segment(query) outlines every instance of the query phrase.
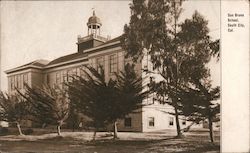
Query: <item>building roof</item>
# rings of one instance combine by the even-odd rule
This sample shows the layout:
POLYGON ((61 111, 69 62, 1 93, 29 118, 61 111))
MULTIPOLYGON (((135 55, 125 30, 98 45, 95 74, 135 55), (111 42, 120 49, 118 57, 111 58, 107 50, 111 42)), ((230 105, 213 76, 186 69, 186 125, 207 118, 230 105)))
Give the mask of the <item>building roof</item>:
POLYGON ((87 55, 82 53, 74 53, 72 54, 71 54, 64 56, 58 58, 48 63, 48 65, 51 65, 60 63, 65 62, 71 60, 78 59, 84 57, 88 56, 87 55))
POLYGON ((36 60, 26 64, 20 66, 9 70, 5 71, 7 74, 11 72, 15 72, 16 71, 25 69, 30 68, 34 68, 41 69, 46 66, 49 62, 48 60, 40 59, 41 60, 36 60))
POLYGON ((59 66, 64 63, 66 62, 69 63, 74 60, 86 59, 86 58, 83 57, 88 57, 89 54, 93 52, 98 52, 104 50, 108 48, 113 47, 113 45, 119 45, 120 41, 120 40, 122 36, 120 36, 113 39, 109 40, 106 42, 98 46, 88 49, 87 50, 83 52, 79 52, 75 53, 60 57, 49 62, 49 61, 41 59, 39 60, 34 61, 18 67, 5 71, 7 74, 21 70, 28 68, 33 68, 40 69, 54 67, 54 65, 59 66))
POLYGON ((31 67, 31 65, 41 67, 41 68, 47 65, 49 62, 48 60, 40 59, 38 60, 36 60, 27 64, 17 67, 17 68, 30 65, 31 67))

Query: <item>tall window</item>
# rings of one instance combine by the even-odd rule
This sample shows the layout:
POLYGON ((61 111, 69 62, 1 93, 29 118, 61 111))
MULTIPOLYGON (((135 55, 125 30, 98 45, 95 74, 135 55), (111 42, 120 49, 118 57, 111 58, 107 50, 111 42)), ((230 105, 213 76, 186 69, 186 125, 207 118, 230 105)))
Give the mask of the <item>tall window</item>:
POLYGON ((23 84, 28 84, 28 74, 23 74, 23 84))
POLYGON ((72 70, 68 70, 67 72, 68 82, 72 82, 73 81, 72 74, 73 76, 73 71, 72 70))
POLYGON ((67 71, 65 70, 61 73, 63 73, 63 81, 65 84, 68 80, 67 71))
POLYGON ((23 75, 24 74, 20 75, 20 88, 23 89, 24 88, 23 75))
POLYGON ((17 78, 16 82, 17 80, 17 88, 20 89, 21 87, 21 78, 20 77, 22 76, 18 75, 16 76, 17 78))
POLYGON ((17 86, 17 76, 14 76, 14 90, 17 86))
POLYGON ((104 57, 99 57, 96 59, 97 70, 100 74, 101 71, 101 67, 104 71, 104 57))
POLYGON ((109 60, 109 65, 110 73, 118 72, 117 71, 117 66, 118 68, 117 63, 117 57, 114 53, 113 55, 110 55, 109 60))
POLYGON ((77 75, 77 70, 78 69, 74 68, 72 70, 72 80, 74 78, 75 79, 77 75))
POLYGON ((172 126, 174 125, 174 117, 169 117, 169 125, 172 126))
POLYGON ((155 121, 154 117, 149 117, 148 120, 148 126, 150 127, 154 127, 155 125, 155 121))
POLYGON ((50 74, 47 74, 46 77, 47 82, 45 83, 50 84, 50 74))
POLYGON ((11 85, 11 90, 14 90, 15 88, 15 82, 14 77, 10 77, 11 85))
POLYGON ((124 121, 124 126, 127 127, 131 127, 132 123, 131 121, 131 117, 126 117, 124 121))
POLYGON ((59 84, 60 82, 60 73, 58 71, 56 74, 56 84, 59 84))

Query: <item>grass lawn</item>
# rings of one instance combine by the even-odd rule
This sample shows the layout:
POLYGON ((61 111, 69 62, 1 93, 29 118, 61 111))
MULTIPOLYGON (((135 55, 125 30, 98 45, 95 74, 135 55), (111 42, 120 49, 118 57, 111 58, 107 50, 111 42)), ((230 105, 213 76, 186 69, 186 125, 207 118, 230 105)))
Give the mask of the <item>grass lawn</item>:
POLYGON ((101 132, 97 134, 97 141, 91 141, 92 135, 94 133, 88 132, 63 132, 61 137, 57 137, 56 133, 50 134, 36 135, 18 136, 14 135, 2 136, 0 138, 0 152, 23 153, 29 152, 30 153, 47 153, 51 152, 56 153, 65 153, 63 152, 72 153, 164 153, 168 152, 172 153, 214 153, 219 152, 220 147, 219 144, 219 132, 215 132, 215 138, 216 142, 212 145, 209 141, 208 132, 206 131, 198 131, 185 133, 185 137, 180 139, 175 138, 173 132, 163 131, 165 132, 151 133, 118 132, 119 140, 112 140, 112 136, 105 132, 101 132))

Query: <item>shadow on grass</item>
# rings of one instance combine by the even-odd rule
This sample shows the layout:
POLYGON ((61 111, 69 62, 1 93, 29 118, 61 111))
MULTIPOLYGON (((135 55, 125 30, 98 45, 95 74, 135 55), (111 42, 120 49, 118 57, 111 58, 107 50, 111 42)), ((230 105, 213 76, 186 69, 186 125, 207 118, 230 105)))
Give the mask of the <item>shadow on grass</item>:
POLYGON ((107 148, 105 147, 114 148, 124 148, 124 150, 128 149, 128 146, 130 149, 134 147, 134 151, 140 151, 144 153, 155 152, 162 152, 183 153, 200 153, 210 151, 214 151, 219 152, 220 148, 219 144, 213 144, 209 142, 199 141, 190 141, 189 139, 183 138, 170 137, 168 138, 156 140, 113 140, 111 139, 107 140, 103 140, 89 141, 83 144, 86 146, 98 148, 107 148), (148 148, 144 151, 141 151, 145 149, 146 148, 148 148))
POLYGON ((209 144, 203 146, 192 148, 194 149, 191 149, 183 151, 175 152, 176 153, 200 153, 210 151, 217 151, 219 153, 220 147, 219 145, 209 144))

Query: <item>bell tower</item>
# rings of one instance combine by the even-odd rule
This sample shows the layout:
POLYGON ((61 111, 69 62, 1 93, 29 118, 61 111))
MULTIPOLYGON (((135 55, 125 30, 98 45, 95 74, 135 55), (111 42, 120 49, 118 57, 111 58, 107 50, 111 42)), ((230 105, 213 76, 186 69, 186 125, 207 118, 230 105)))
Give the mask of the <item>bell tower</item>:
POLYGON ((93 35, 95 37, 100 36, 101 28, 102 24, 99 18, 95 15, 95 11, 93 11, 93 15, 88 19, 87 27, 88 25, 88 36, 91 35, 93 35))
POLYGON ((88 49, 93 48, 102 44, 108 40, 107 38, 101 36, 101 28, 102 24, 100 18, 97 17, 95 13, 95 11, 93 11, 93 15, 90 17, 89 18, 87 24, 88 31, 87 36, 84 37, 78 36, 78 43, 77 41, 78 48, 78 52, 83 52, 88 49))

